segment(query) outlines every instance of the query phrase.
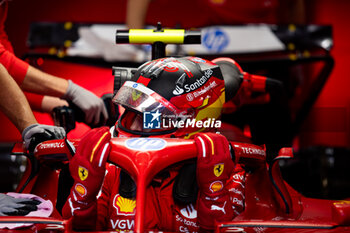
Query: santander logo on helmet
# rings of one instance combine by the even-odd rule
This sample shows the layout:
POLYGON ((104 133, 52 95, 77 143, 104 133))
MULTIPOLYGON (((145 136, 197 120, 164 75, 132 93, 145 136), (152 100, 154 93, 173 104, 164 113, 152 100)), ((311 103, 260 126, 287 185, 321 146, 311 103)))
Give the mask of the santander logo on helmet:
POLYGON ((175 86, 176 84, 174 91, 173 89, 173 94, 176 95, 182 95, 180 94, 184 93, 184 89, 183 88, 186 76, 186 75, 184 72, 175 83, 175 86))
POLYGON ((201 78, 197 79, 196 79, 194 83, 188 84, 183 85, 185 80, 186 74, 181 75, 179 79, 177 80, 175 84, 176 84, 174 91, 173 89, 173 94, 175 95, 179 95, 185 92, 186 93, 190 92, 199 88, 204 85, 207 81, 212 75, 213 74, 213 70, 209 69, 205 71, 201 78))

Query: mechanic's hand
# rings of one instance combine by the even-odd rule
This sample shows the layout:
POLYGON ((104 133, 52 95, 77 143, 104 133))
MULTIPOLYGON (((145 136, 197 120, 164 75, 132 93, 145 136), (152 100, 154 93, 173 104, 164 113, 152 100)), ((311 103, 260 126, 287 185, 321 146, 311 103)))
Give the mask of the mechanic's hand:
POLYGON ((42 202, 35 200, 23 198, 15 198, 5 194, 0 193, 0 216, 24 216, 28 214, 29 212, 38 210, 37 209, 37 205, 38 205, 42 202))
POLYGON ((208 230, 211 230, 215 228, 215 221, 225 221, 232 220, 234 215, 228 192, 225 186, 234 168, 234 164, 232 160, 228 140, 223 135, 212 133, 201 133, 196 135, 194 139, 198 149, 197 166, 197 179, 200 195, 197 204, 198 222, 201 227, 208 230))
POLYGON ((96 125, 101 122, 100 121, 100 116, 102 115, 104 123, 108 118, 108 114, 105 106, 103 100, 102 100, 94 94, 91 92, 75 84, 70 80, 69 79, 69 83, 67 91, 62 98, 71 101, 81 109, 85 114, 85 119, 86 123, 96 125))
POLYGON ((34 151, 35 147, 40 143, 47 140, 62 139, 66 136, 65 130, 61 127, 46 125, 38 124, 34 124, 29 126, 23 130, 22 135, 23 140, 25 143, 25 147, 30 151, 34 151))
POLYGON ((109 152, 109 143, 111 136, 108 127, 103 127, 90 130, 82 139, 79 144, 77 148, 76 153, 71 160, 69 166, 70 172, 75 182, 72 188, 72 192, 77 200, 80 202, 89 203, 95 200, 98 193, 101 187, 105 174, 105 166, 106 162, 109 152))

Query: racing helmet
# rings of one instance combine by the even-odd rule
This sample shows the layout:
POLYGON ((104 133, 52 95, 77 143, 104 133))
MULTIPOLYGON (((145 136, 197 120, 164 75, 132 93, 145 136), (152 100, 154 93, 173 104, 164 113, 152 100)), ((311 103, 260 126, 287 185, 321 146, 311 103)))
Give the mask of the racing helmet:
POLYGON ((188 57, 176 58, 170 57, 149 61, 140 66, 130 79, 126 81, 113 98, 113 103, 123 106, 125 110, 120 117, 115 126, 116 134, 121 137, 149 136, 178 137, 190 138, 195 133, 219 126, 217 120, 221 114, 223 106, 225 102, 225 83, 219 66, 212 62, 196 57, 188 57), (201 120, 201 124, 196 123, 201 120))

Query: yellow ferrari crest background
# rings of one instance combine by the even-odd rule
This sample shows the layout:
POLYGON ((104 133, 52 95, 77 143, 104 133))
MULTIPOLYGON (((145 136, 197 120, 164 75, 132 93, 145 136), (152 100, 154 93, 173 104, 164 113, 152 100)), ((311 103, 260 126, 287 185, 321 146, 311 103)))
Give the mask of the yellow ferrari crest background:
POLYGON ((139 100, 138 99, 138 97, 139 99, 142 93, 136 90, 133 90, 132 93, 132 97, 133 101, 139 100))
POLYGON ((214 174, 217 178, 218 177, 223 173, 224 168, 224 164, 222 163, 218 164, 217 163, 214 167, 214 174))
POLYGON ((88 176, 88 170, 86 168, 79 166, 78 170, 78 174, 81 180, 84 181, 88 176))

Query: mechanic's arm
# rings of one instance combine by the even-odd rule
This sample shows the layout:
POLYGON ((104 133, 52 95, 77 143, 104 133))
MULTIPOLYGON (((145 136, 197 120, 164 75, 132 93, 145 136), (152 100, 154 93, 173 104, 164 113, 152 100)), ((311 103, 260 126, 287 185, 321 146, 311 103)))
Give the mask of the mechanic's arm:
POLYGON ((33 111, 43 112, 48 113, 52 113, 53 109, 56 107, 64 106, 68 106, 68 102, 64 100, 57 97, 47 96, 43 96, 38 94, 26 92, 24 92, 25 95, 29 103, 29 104, 33 111))
POLYGON ((66 92, 68 88, 68 81, 64 79, 48 74, 37 69, 29 65, 26 75, 23 81, 20 85, 20 86, 24 91, 33 92, 38 94, 54 96, 58 97, 62 97, 66 92))
POLYGON ((127 5, 127 9, 126 24, 129 29, 140 29, 144 28, 145 24, 145 20, 147 13, 148 7, 151 0, 128 0, 127 5))
POLYGON ((46 112, 48 113, 52 113, 53 109, 56 107, 64 106, 68 106, 68 105, 67 101, 61 99, 56 97, 48 96, 44 96, 41 102, 40 110, 39 108, 38 111, 46 112))
POLYGON ((32 92, 34 93, 62 98, 72 102, 85 112, 85 121, 89 124, 98 124, 100 121, 101 113, 104 121, 109 117, 103 101, 91 92, 77 85, 72 82, 43 72, 29 65, 17 57, 9 51, 0 43, 0 62, 6 69, 10 75, 24 91, 32 92))
POLYGON ((105 121, 109 117, 103 101, 91 92, 77 85, 70 80, 66 80, 49 74, 41 71, 29 65, 27 73, 21 85, 20 85, 23 90, 39 94, 57 97, 65 99, 71 101, 81 109, 82 109, 85 114, 85 120, 87 123, 98 124, 100 121, 101 114, 105 121))
POLYGON ((22 134, 23 139, 25 143, 26 148, 31 150, 35 146, 32 138, 36 135, 41 134, 42 138, 51 139, 57 139, 65 137, 65 132, 63 128, 59 127, 38 124, 28 103, 26 98, 21 90, 2 64, 0 64, 0 86, 2 87, 2 91, 0 93, 0 109, 13 123, 16 127, 22 134))
POLYGON ((25 128, 29 126, 37 123, 37 122, 33 114, 25 96, 17 84, 12 78, 5 68, 1 63, 0 66, 0 85, 2 89, 0 92, 0 108, 3 113, 8 117, 21 133, 25 128))

